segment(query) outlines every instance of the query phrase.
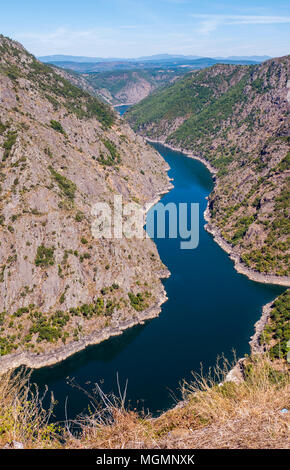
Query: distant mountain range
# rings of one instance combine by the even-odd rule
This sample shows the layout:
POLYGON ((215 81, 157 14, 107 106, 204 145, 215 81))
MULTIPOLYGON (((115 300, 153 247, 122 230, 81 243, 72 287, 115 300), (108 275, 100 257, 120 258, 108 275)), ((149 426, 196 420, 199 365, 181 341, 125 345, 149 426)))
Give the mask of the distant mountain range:
MULTIPOLYGON (((163 54, 146 57, 142 57, 135 59, 126 59, 87 57, 68 56, 62 55, 56 55, 41 57, 39 59, 46 63, 49 63, 56 66, 79 73, 93 73, 138 70, 152 69, 179 72, 183 70, 184 72, 209 67, 215 64, 219 63, 237 65, 254 65, 260 62, 248 59, 235 57, 230 58, 211 58, 203 57, 163 54)), ((267 56, 262 56, 259 61, 264 60, 267 56)), ((259 57, 253 56, 257 59, 259 57)))
MULTIPOLYGON (((204 56, 192 55, 184 55, 162 54, 155 54, 157 55, 138 57, 140 58, 113 58, 91 57, 83 56, 61 55, 55 55, 41 56, 37 58, 43 62, 48 62, 52 63, 59 62, 72 62, 85 63, 108 62, 129 62, 152 61, 165 61, 178 59, 181 60, 187 60, 204 59, 204 56)), ((218 57, 214 57, 211 59, 222 60, 247 61, 262 62, 271 58, 272 57, 264 55, 266 56, 240 56, 218 57)))

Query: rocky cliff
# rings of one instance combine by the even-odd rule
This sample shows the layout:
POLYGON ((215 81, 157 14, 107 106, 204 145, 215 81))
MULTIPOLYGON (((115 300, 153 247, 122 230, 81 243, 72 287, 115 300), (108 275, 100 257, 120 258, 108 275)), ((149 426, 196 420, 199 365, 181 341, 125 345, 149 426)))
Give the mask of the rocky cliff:
POLYGON ((122 195, 124 203, 133 201, 143 203, 157 199, 161 191, 166 192, 169 186, 165 161, 107 106, 55 73, 53 68, 40 63, 19 44, 0 35, 0 176, 1 182, 0 205, 0 312, 0 355, 19 354, 24 351, 40 355, 95 335, 100 337, 103 329, 115 328, 127 321, 129 325, 137 321, 142 311, 142 319, 146 318, 146 311, 152 318, 152 307, 157 313, 166 296, 160 279, 167 274, 153 242, 147 239, 96 239, 92 237, 91 228, 92 221, 91 208, 97 202, 106 202, 112 207, 114 195, 122 195))
POLYGON ((127 119, 140 134, 185 151, 204 160, 216 169, 216 186, 209 199, 208 228, 216 237, 225 241, 229 251, 237 262, 241 262, 245 270, 266 275, 265 281, 289 283, 289 239, 289 208, 290 140, 289 100, 290 56, 270 60, 260 65, 248 66, 216 65, 208 69, 185 76, 176 83, 154 94, 135 106, 128 112, 127 119))
POLYGON ((56 72, 60 74, 76 85, 93 95, 112 105, 118 105, 127 104, 131 105, 137 103, 158 89, 177 80, 181 76, 185 74, 184 69, 171 70, 167 68, 158 70, 153 69, 143 70, 123 70, 94 73, 73 73, 72 71, 55 68, 56 72))

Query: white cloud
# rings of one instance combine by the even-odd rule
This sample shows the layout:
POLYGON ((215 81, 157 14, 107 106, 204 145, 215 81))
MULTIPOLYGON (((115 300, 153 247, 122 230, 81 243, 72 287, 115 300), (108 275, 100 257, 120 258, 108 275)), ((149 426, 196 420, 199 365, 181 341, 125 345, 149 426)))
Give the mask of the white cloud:
POLYGON ((290 17, 284 16, 273 16, 251 15, 237 15, 215 14, 192 14, 192 18, 200 19, 201 21, 199 28, 199 32, 203 34, 207 34, 215 30, 218 26, 223 25, 236 25, 239 24, 252 25, 279 24, 285 24, 290 23, 290 17))
POLYGON ((215 19, 207 19, 204 21, 202 21, 199 27, 198 32, 200 32, 202 34, 209 34, 210 32, 215 30, 219 24, 219 21, 215 19))

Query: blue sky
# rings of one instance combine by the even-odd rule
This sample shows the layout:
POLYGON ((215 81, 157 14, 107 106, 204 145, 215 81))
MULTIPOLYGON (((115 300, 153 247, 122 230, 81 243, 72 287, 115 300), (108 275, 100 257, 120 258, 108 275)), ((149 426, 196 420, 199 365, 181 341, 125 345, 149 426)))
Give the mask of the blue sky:
POLYGON ((282 56, 290 53, 290 0, 135 0, 51 0, 47 2, 36 0, 2 0, 0 12, 0 32, 21 42, 28 50, 36 55, 65 54, 105 57, 135 57, 160 53, 170 53, 207 56, 259 55, 282 56))

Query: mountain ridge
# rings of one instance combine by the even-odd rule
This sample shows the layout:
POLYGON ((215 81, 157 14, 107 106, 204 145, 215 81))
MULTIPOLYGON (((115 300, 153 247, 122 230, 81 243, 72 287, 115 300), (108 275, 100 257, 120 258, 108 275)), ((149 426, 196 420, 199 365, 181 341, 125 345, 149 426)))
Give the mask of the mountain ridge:
POLYGON ((207 58, 190 59, 184 58, 165 58, 161 60, 157 59, 135 60, 126 60, 121 59, 115 60, 104 60, 96 62, 85 62, 83 61, 79 62, 66 60, 62 61, 56 60, 52 60, 48 63, 65 69, 72 70, 79 73, 87 73, 111 71, 125 71, 135 69, 143 70, 150 69, 160 69, 169 68, 173 70, 185 68, 186 67, 190 70, 196 70, 210 66, 217 63, 238 64, 243 64, 247 65, 252 64, 256 64, 257 62, 250 60, 235 60, 207 58))
POLYGON ((243 56, 213 57, 207 56, 193 55, 171 54, 154 54, 150 56, 144 56, 133 58, 100 57, 81 56, 77 56, 61 54, 52 54, 54 55, 39 56, 37 57, 39 61, 46 62, 57 61, 80 62, 96 62, 129 61, 160 60, 177 59, 188 59, 192 60, 204 58, 209 58, 221 60, 245 60, 262 61, 270 59, 271 57, 266 55, 262 56, 243 56))
POLYGON ((169 69, 157 70, 155 69, 114 71, 110 72, 88 73, 79 74, 70 70, 62 69, 57 67, 56 72, 61 75, 75 85, 87 91, 94 96, 98 97, 105 102, 111 105, 116 106, 125 104, 130 105, 135 104, 153 92, 157 89, 175 81, 187 72, 184 70, 174 71, 169 69))

